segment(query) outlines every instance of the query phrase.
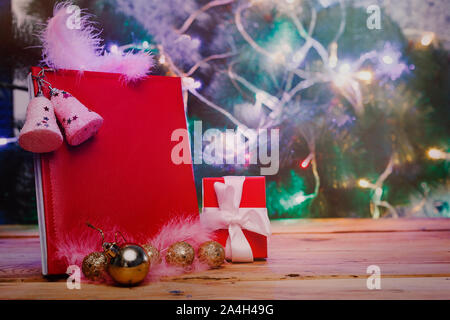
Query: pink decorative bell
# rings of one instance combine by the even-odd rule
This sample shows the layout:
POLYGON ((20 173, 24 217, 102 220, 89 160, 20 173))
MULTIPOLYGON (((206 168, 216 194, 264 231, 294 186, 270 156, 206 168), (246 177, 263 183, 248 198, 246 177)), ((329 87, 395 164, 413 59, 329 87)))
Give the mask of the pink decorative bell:
POLYGON ((97 133, 103 123, 103 118, 98 114, 88 109, 78 100, 69 93, 58 89, 52 88, 51 93, 51 101, 54 106, 56 116, 64 129, 67 142, 72 146, 76 146, 82 143, 97 133))
POLYGON ((38 95, 31 100, 27 108, 26 121, 19 135, 19 145, 25 150, 36 153, 42 153, 54 151, 60 147, 63 141, 63 137, 57 124, 53 106, 50 100, 43 96, 40 91, 38 95))

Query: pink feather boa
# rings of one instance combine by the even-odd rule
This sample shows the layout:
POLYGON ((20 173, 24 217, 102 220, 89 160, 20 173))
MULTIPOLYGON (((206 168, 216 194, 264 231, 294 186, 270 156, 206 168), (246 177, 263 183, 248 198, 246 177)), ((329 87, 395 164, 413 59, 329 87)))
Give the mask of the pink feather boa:
MULTIPOLYGON (((128 242, 140 244, 151 244, 160 251, 162 262, 151 268, 145 282, 154 281, 158 280, 164 276, 173 276, 182 274, 188 272, 195 272, 207 270, 208 266, 195 258, 193 264, 188 268, 175 267, 167 264, 165 260, 165 250, 172 244, 179 241, 185 241, 192 245, 196 252, 200 245, 204 242, 214 239, 214 235, 213 230, 208 229, 201 224, 199 217, 189 217, 174 218, 162 227, 158 233, 151 238, 142 235, 133 235, 123 234, 128 242)), ((62 236, 63 238, 57 250, 57 255, 69 265, 77 265, 81 268, 83 258, 88 254, 95 251, 102 251, 101 244, 101 237, 98 232, 86 226, 86 229, 75 239, 62 236)), ((101 224, 93 224, 103 230, 106 237, 105 241, 112 242, 116 231, 120 231, 120 228, 115 228, 103 229, 101 224)), ((105 281, 111 284, 114 282, 108 277, 105 281)), ((84 277, 83 280, 88 281, 84 277)))
POLYGON ((109 53, 104 51, 98 31, 90 20, 91 15, 85 14, 80 17, 80 28, 69 28, 67 24, 75 13, 67 10, 73 3, 66 1, 56 5, 54 9, 54 13, 53 17, 49 19, 45 28, 40 35, 43 46, 43 61, 48 67, 56 69, 67 69, 85 71, 93 71, 119 73, 123 75, 125 81, 135 81, 145 77, 154 64, 153 57, 146 52, 142 51, 135 53, 109 53))

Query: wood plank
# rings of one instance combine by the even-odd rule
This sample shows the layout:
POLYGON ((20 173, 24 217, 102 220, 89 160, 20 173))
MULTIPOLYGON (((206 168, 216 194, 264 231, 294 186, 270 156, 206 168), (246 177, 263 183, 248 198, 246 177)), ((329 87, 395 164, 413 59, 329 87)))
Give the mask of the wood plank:
MULTIPOLYGON (((424 231, 450 231, 450 219, 446 218, 418 218, 396 219, 380 219, 376 220, 370 219, 348 218, 336 218, 334 219, 279 219, 271 221, 272 230, 273 234, 284 233, 334 233, 357 232, 365 232, 424 231)), ((29 237, 38 236, 38 227, 35 225, 0 225, 0 238, 13 237, 29 237)))
POLYGON ((53 283, 41 277, 39 240, 32 228, 15 226, 10 229, 4 226, 0 228, 0 241, 0 299, 62 299, 111 299, 115 298, 144 299, 271 299, 307 299, 311 298, 332 299, 350 298, 387 299, 450 299, 450 219, 385 219, 376 221, 364 219, 328 219, 324 220, 298 220, 294 222, 273 221, 274 234, 269 241, 269 259, 248 264, 225 264, 221 269, 169 277, 130 289, 104 285, 82 284, 82 290, 67 290, 64 279, 53 283), (382 290, 368 290, 365 284, 367 277, 366 268, 373 263, 381 268, 382 290))
POLYGON ((448 299, 450 295, 450 277, 438 277, 434 278, 381 278, 381 290, 367 290, 366 279, 329 279, 266 281, 229 281, 225 283, 217 283, 213 281, 207 281, 200 283, 162 281, 131 288, 125 288, 112 286, 91 284, 82 284, 80 290, 68 290, 64 282, 51 282, 44 284, 35 282, 13 283, 0 283, 0 299, 137 299, 194 299, 313 299, 448 299))
MULTIPOLYGON (((274 235, 271 239, 269 245, 269 259, 265 261, 258 261, 252 264, 227 264, 224 269, 207 271, 209 275, 215 278, 240 276, 245 272, 247 278, 277 279, 289 274, 295 274, 309 276, 317 276, 344 275, 353 276, 365 274, 367 266, 375 264, 380 266, 384 274, 408 275, 447 275, 450 271, 450 240, 449 233, 443 232, 410 232, 408 233, 394 233, 378 234, 368 233, 329 234, 325 237, 319 234, 311 234, 307 236, 300 234, 274 235)), ((0 279, 40 279, 40 264, 39 241, 35 238, 18 241, 14 239, 0 239, 0 256, 4 256, 11 252, 17 253, 0 262, 0 279)), ((185 276, 190 279, 190 274, 185 276)))
POLYGON ((394 232, 423 231, 450 231, 450 219, 446 218, 424 218, 390 219, 380 219, 376 220, 370 219, 348 218, 338 218, 334 219, 280 219, 271 221, 272 234, 285 233, 341 233, 370 232, 394 232))

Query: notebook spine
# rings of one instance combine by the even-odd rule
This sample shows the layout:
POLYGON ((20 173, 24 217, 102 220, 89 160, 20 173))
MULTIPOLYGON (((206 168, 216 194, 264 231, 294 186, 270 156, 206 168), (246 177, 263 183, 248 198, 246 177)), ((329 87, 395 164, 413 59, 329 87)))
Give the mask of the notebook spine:
MULTIPOLYGON (((40 247, 41 251, 42 275, 48 275, 47 251, 46 230, 45 215, 45 211, 43 195, 42 173, 41 168, 41 158, 39 154, 34 154, 34 163, 35 183, 37 210, 39 230, 40 247)), ((30 101, 34 96, 34 86, 32 78, 30 73, 27 78, 28 92, 30 101)))

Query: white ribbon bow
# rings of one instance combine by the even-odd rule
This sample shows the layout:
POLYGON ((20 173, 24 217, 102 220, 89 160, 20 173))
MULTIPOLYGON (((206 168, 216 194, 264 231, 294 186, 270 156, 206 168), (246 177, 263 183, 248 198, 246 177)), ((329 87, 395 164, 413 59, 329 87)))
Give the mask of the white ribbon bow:
POLYGON ((220 229, 228 229, 229 233, 225 248, 226 257, 234 262, 253 262, 253 254, 250 246, 242 230, 244 229, 266 236, 271 234, 269 221, 266 208, 239 208, 241 200, 243 185, 245 178, 244 176, 225 176, 225 183, 218 182, 214 183, 214 188, 217 196, 219 207, 205 207, 200 217, 202 223, 207 226, 215 230, 220 229))

